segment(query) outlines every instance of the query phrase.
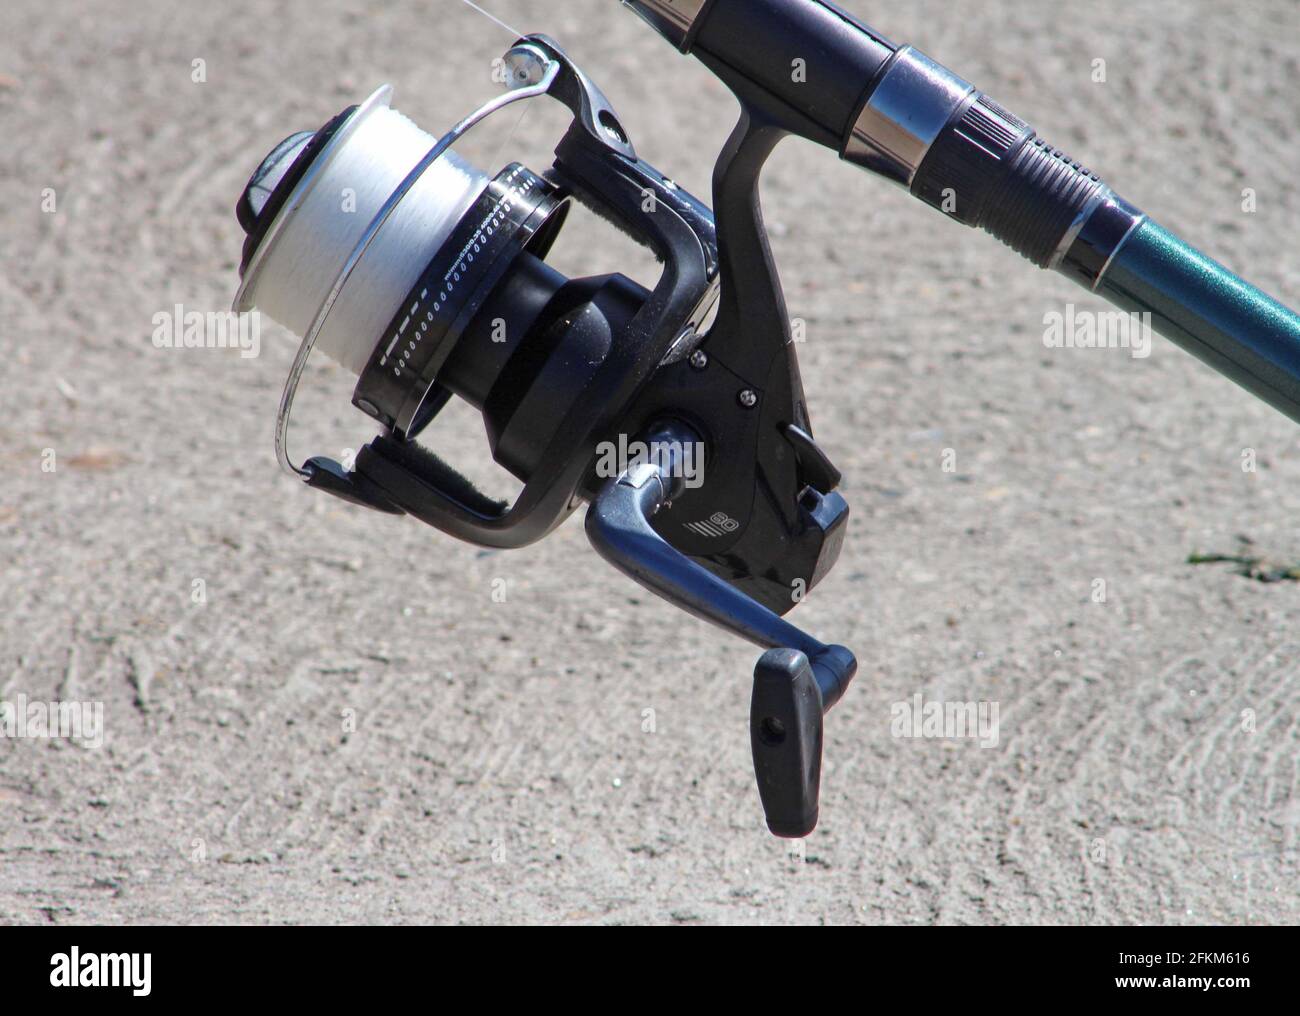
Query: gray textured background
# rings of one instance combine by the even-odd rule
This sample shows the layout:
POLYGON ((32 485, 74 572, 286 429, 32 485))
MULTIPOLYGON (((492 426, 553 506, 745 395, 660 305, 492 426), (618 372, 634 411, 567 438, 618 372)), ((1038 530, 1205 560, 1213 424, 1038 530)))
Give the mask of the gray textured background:
MULTIPOLYGON (((589 552, 577 518, 538 548, 486 554, 412 522, 369 515, 296 486, 278 473, 269 437, 292 344, 269 326, 259 360, 216 351, 157 351, 149 341, 155 311, 228 306, 242 237, 231 210, 245 178, 271 144, 393 81, 397 107, 436 132, 493 92, 489 63, 513 37, 454 2, 6 2, 0 16, 0 464, 0 695, 104 701, 109 737, 98 752, 60 743, 0 741, 0 920, 11 922, 563 921, 572 922, 1277 922, 1298 920, 1296 589, 1184 563, 1189 550, 1233 550, 1241 533, 1263 554, 1296 560, 1300 474, 1294 425, 1158 339, 1152 356, 1043 348, 1042 314, 1084 294, 807 144, 787 142, 765 174, 765 203, 792 313, 808 322, 801 358, 818 435, 843 469, 855 517, 841 564, 794 618, 859 653, 860 678, 828 724, 822 824, 798 858, 764 832, 746 744, 751 650, 677 614, 618 578, 589 552), (1001 704, 999 747, 890 737, 890 704, 915 694, 1001 704), (57 472, 40 471, 42 449, 56 449, 57 472), (56 190, 57 212, 41 213, 42 189, 56 190), (1241 471, 1245 448, 1257 450, 1258 473, 1241 471), (190 602, 194 579, 206 582, 207 604, 190 602)), ((912 42, 979 84, 1164 222, 1288 303, 1300 301, 1298 154, 1300 9, 1287 0, 1089 3, 1087 17, 1029 0, 844 3, 894 40, 912 42), (1093 59, 1107 60, 1107 83, 1091 82, 1093 59)), ((735 109, 724 89, 611 1, 489 0, 504 21, 557 36, 614 100, 642 153, 701 195, 735 109)), ((339 371, 313 361, 299 450, 331 452, 368 435, 339 371)), ((603 272, 628 265, 625 242, 594 226, 566 248, 572 265, 603 272)), ((444 433, 460 460, 483 455, 479 423, 461 412, 444 433)), ((547 117, 530 113, 516 139, 544 153, 547 117)))

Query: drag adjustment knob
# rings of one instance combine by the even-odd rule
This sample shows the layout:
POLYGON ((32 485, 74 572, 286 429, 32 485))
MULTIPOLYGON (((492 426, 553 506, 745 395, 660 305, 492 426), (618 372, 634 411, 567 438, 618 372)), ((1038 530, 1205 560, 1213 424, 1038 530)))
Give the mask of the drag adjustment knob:
POLYGON ((258 227, 258 220, 281 182, 292 169, 303 149, 312 141, 315 131, 300 131, 288 137, 272 150, 251 176, 236 207, 237 217, 246 234, 251 233, 258 227))
POLYGON ((316 131, 299 131, 284 139, 268 154, 249 179, 236 205, 236 216, 246 235, 240 266, 241 279, 245 273, 258 246, 278 213, 319 152, 357 106, 353 105, 344 110, 316 131))

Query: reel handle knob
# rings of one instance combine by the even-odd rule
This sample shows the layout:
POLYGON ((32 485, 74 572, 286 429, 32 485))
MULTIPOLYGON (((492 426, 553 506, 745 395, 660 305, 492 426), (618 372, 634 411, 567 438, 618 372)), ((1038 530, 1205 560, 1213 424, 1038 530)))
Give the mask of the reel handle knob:
POLYGON ((823 712, 820 692, 809 659, 804 653, 790 649, 772 649, 763 654, 755 667, 750 716, 750 732, 755 775, 768 827, 778 837, 800 838, 810 834, 817 824, 823 739, 823 712))
POLYGON ((787 647, 768 650, 755 666, 750 718, 751 743, 756 780, 768 827, 775 836, 797 838, 809 835, 817 825, 823 740, 823 714, 832 704, 823 693, 824 688, 837 697, 856 671, 856 661, 849 651, 839 646, 831 646, 811 660, 805 653, 787 647))

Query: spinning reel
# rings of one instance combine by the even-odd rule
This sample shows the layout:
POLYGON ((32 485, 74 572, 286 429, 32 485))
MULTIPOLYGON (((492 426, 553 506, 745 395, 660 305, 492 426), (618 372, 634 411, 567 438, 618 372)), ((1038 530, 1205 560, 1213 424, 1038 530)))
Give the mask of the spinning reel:
POLYGON ((522 547, 547 535, 585 500, 587 534, 599 554, 635 581, 690 613, 767 649, 755 669, 750 724, 756 778, 769 828, 779 836, 804 836, 817 824, 823 714, 837 702, 854 676, 857 662, 846 648, 822 644, 782 618, 835 565, 844 537, 849 507, 835 491, 841 476, 813 438, 781 290, 758 210, 757 178, 778 136, 745 117, 722 154, 715 175, 716 214, 639 157, 609 101, 551 39, 537 34, 520 40, 504 57, 509 89, 435 142, 389 108, 386 88, 314 131, 293 135, 277 146, 253 175, 237 207, 246 238, 236 310, 259 307, 303 337, 281 402, 276 443, 280 463, 312 487, 379 512, 412 516, 464 541, 495 548, 522 547), (294 464, 286 442, 293 399, 308 357, 316 345, 358 375, 352 403, 384 428, 347 469, 325 456, 294 464), (573 118, 544 174, 513 163, 490 178, 449 150, 466 131, 509 103, 544 95, 564 104, 573 118), (653 291, 619 274, 569 280, 544 261, 574 199, 652 250, 664 267, 653 291), (524 484, 510 506, 485 495, 429 447, 437 415, 454 394, 482 412, 493 457, 524 484), (354 193, 356 209, 340 210, 342 189, 354 193))
POLYGON ((1004 107, 912 46, 896 46, 828 0, 622 0, 679 50, 695 56, 733 91, 743 113, 714 170, 713 212, 638 157, 618 116, 596 86, 544 35, 525 36, 504 57, 511 88, 436 141, 389 108, 386 88, 314 131, 288 137, 258 168, 238 205, 246 239, 236 311, 257 306, 303 337, 281 404, 275 445, 282 465, 312 486, 375 511, 411 515, 459 538, 493 548, 519 547, 544 537, 585 500, 587 533, 599 554, 639 583, 683 609, 767 649, 755 671, 750 723, 756 778, 770 830, 781 836, 805 836, 817 822, 823 714, 841 698, 857 667, 849 650, 820 643, 782 618, 834 566, 844 539, 848 508, 836 491, 841 476, 812 435, 780 285, 759 213, 758 177, 779 140, 799 135, 900 186, 951 220, 985 230, 1041 268, 1052 269, 1130 313, 1145 313, 1158 331, 1263 400, 1300 422, 1300 317, 1166 230, 1004 107), (294 465, 286 441, 293 394, 315 345, 359 376, 352 402, 384 428, 348 469, 322 456, 294 465), (573 116, 544 174, 513 163, 490 178, 448 150, 467 130, 509 103, 544 95, 560 102, 573 116), (574 199, 654 251, 664 267, 651 291, 621 275, 567 279, 544 260, 574 199), (417 440, 454 394, 482 411, 494 459, 524 483, 512 506, 491 499, 417 440), (607 448, 639 449, 609 469, 607 448), (355 207, 339 210, 339 192, 352 193, 355 207))

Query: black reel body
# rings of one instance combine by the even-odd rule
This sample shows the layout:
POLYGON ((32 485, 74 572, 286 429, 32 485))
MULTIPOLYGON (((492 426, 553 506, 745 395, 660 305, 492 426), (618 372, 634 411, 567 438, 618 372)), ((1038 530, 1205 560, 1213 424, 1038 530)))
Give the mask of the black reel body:
MULTIPOLYGON (((843 541, 849 508, 835 490, 841 476, 813 439, 783 299, 759 212, 757 177, 784 130, 747 110, 718 163, 713 187, 717 215, 637 155, 609 102, 552 40, 538 34, 521 39, 506 57, 521 83, 561 101, 574 115, 546 174, 512 163, 490 180, 449 233, 374 346, 353 394, 354 404, 386 429, 358 453, 353 470, 319 456, 297 470, 310 485, 381 512, 409 514, 462 540, 497 548, 521 547, 548 534, 586 499, 588 532, 597 551, 632 578, 690 612, 769 649, 756 672, 751 731, 759 787, 771 829, 780 835, 805 835, 816 823, 822 715, 841 696, 857 666, 847 649, 823 645, 781 619, 833 567, 843 541), (652 291, 619 274, 568 280, 544 260, 575 199, 653 251, 664 268, 652 291), (511 506, 487 496, 428 448, 438 413, 454 394, 482 411, 493 457, 524 484, 511 506), (635 444, 646 452, 631 459, 604 453, 635 444), (717 319, 705 333, 704 321, 716 304, 717 319)), ((315 136, 295 135, 272 152, 240 201, 240 218, 249 234, 245 272, 271 217, 286 215, 325 133, 345 130, 348 110, 315 136)))

